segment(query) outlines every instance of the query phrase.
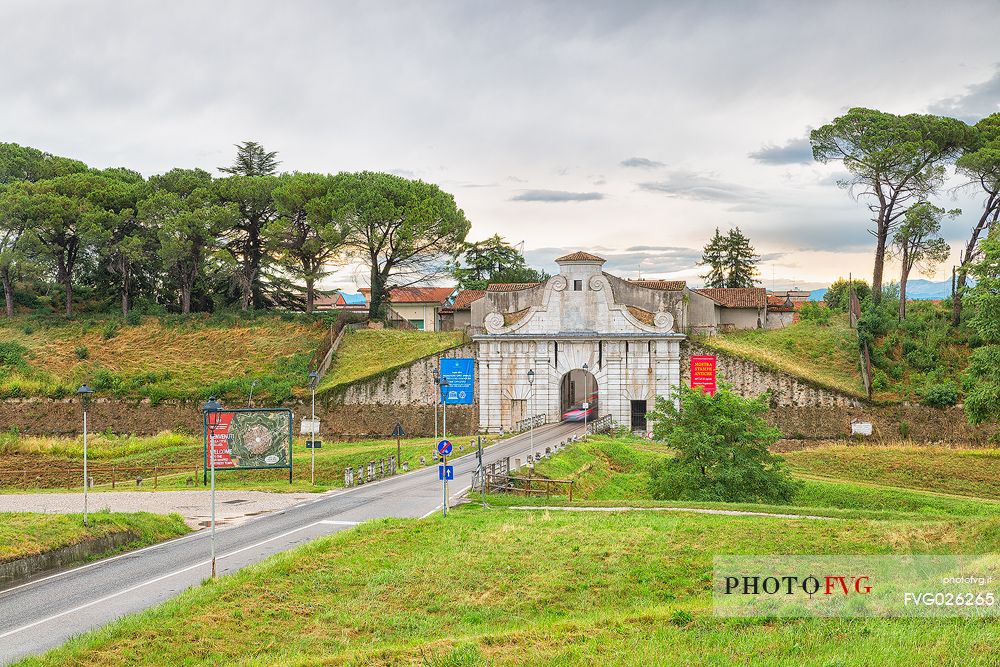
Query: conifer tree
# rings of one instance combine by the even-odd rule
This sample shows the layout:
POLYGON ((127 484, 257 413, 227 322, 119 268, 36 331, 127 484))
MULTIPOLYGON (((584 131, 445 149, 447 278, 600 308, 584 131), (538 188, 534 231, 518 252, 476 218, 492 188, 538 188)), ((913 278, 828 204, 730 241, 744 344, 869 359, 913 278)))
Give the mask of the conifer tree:
POLYGON ((726 255, 726 237, 721 235, 717 227, 714 235, 704 248, 702 260, 698 264, 709 267, 708 273, 702 276, 705 281, 705 286, 711 288, 721 288, 726 286, 726 278, 724 268, 724 263, 726 255))
POLYGON ((724 257, 723 264, 725 272, 725 287, 732 288, 753 288, 757 282, 757 265, 760 260, 749 240, 738 227, 734 227, 726 236, 724 242, 724 257))

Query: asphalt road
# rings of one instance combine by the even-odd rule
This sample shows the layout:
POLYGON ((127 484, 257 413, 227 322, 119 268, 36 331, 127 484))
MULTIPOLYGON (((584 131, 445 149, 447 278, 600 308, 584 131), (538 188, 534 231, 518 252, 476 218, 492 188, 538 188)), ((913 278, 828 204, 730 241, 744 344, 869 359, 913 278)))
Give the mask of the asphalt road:
MULTIPOLYGON (((206 530, 181 538, 44 577, 0 593, 0 663, 7 664, 25 656, 41 653, 65 642, 69 638, 104 625, 120 617, 161 603, 210 576, 210 535, 206 530)), ((217 567, 221 576, 321 536, 334 533, 372 518, 420 518, 441 509, 443 494, 435 466, 351 489, 331 492, 288 509, 216 532, 217 567)), ((524 458, 529 448, 529 434, 520 434, 490 447, 483 452, 486 464, 507 456, 524 458)), ((534 429, 535 452, 582 431, 582 424, 556 424, 534 429)), ((452 500, 468 490, 476 463, 474 453, 450 461, 455 464, 455 479, 448 490, 452 500)))

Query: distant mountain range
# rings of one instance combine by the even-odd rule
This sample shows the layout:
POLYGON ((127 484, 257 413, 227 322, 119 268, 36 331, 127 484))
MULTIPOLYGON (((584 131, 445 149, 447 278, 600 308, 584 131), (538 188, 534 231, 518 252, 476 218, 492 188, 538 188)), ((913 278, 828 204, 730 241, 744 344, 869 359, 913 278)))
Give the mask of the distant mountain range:
MULTIPOLYGON (((935 300, 948 298, 951 294, 951 279, 936 282, 924 279, 910 279, 907 283, 907 300, 935 300)), ((827 288, 811 290, 809 299, 817 301, 823 300, 827 288)))

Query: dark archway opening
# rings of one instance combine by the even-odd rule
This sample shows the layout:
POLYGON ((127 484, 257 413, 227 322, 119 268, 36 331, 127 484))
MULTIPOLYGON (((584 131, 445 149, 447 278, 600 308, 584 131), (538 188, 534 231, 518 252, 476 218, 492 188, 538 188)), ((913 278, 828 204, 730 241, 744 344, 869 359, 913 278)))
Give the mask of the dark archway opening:
POLYGON ((581 369, 573 369, 563 376, 560 387, 560 408, 563 421, 593 421, 598 416, 598 384, 594 375, 588 371, 581 369))

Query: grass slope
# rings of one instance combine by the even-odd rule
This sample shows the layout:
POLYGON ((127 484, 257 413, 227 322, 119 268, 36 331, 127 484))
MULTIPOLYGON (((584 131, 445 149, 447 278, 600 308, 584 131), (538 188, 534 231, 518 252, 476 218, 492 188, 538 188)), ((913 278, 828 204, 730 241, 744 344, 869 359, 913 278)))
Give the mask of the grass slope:
POLYGON ((464 341, 464 332, 428 332, 388 329, 357 329, 346 332, 334 356, 331 367, 319 385, 319 393, 334 392, 356 382, 390 372, 410 364, 419 359, 460 346, 464 341))
POLYGON ((114 513, 99 511, 88 515, 89 527, 84 527, 82 514, 65 515, 30 513, 0 513, 0 563, 42 553, 110 534, 129 532, 139 536, 125 548, 135 548, 185 534, 189 530, 178 514, 162 515, 146 513, 114 513))
MULTIPOLYGON (((142 471, 118 472, 116 490, 136 490, 135 483, 126 481, 137 476, 145 477, 142 490, 151 490, 154 466, 183 466, 187 470, 159 475, 157 489, 189 488, 186 481, 194 475, 195 468, 203 465, 203 445, 200 437, 165 432, 155 436, 146 437, 93 434, 88 438, 88 457, 96 485, 94 490, 110 490, 110 473, 93 471, 112 467, 140 467, 142 471)), ((305 448, 303 438, 296 437, 293 443, 293 484, 288 483, 287 470, 224 472, 217 473, 217 487, 224 489, 252 489, 284 492, 297 491, 321 491, 343 486, 343 471, 346 466, 356 467, 396 454, 396 440, 370 440, 351 442, 324 441, 322 449, 316 450, 316 486, 310 484, 311 451, 305 448)), ((0 433, 0 489, 31 490, 76 490, 82 479, 77 471, 63 474, 58 471, 82 467, 82 438, 63 438, 20 436, 0 433), (50 470, 41 480, 28 479, 26 485, 21 475, 11 471, 26 470, 50 470)), ((411 469, 420 467, 420 456, 425 457, 425 465, 436 464, 434 438, 408 438, 401 441, 402 461, 408 462, 411 469)), ((471 453, 470 438, 453 436, 457 454, 471 453)))
POLYGON ((218 317, 192 316, 145 317, 133 327, 116 318, 38 321, 30 317, 0 318, 0 398, 38 396, 59 398, 72 395, 85 381, 100 394, 131 398, 170 399, 201 399, 211 395, 245 400, 252 381, 257 380, 253 393, 262 399, 279 402, 303 393, 309 362, 327 328, 322 320, 271 316, 218 317))
POLYGON ((740 331, 697 339, 697 343, 705 348, 747 359, 769 369, 800 378, 815 385, 857 397, 865 397, 858 366, 858 345, 856 332, 850 328, 846 315, 838 315, 826 326, 803 320, 784 329, 740 331))
POLYGON ((853 665, 894 664, 903 655, 910 664, 993 664, 1000 626, 990 621, 881 619, 729 620, 711 614, 710 579, 713 554, 795 554, 984 553, 1000 548, 1000 519, 952 520, 932 522, 845 520, 836 522, 763 518, 649 513, 531 513, 466 506, 445 519, 376 521, 316 542, 185 593, 162 606, 74 640, 41 658, 24 660, 23 665, 239 664, 244 665, 520 665, 671 665, 704 664, 853 665))

